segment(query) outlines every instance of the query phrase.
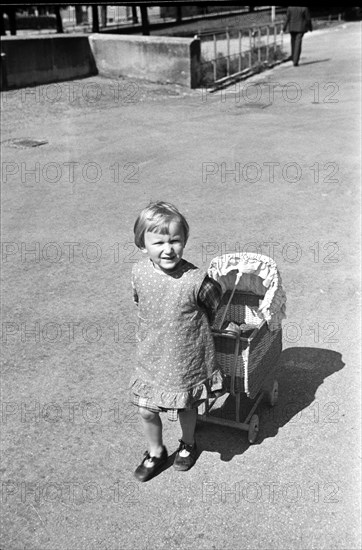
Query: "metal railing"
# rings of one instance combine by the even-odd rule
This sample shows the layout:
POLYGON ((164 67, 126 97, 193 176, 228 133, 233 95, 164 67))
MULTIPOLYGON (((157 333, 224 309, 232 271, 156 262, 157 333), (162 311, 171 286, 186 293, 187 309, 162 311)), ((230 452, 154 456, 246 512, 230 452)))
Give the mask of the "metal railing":
POLYGON ((237 77, 267 65, 272 65, 285 58, 283 34, 283 21, 243 28, 226 28, 220 31, 206 32, 199 32, 197 36, 201 43, 201 78, 203 85, 217 85, 229 79, 237 77))

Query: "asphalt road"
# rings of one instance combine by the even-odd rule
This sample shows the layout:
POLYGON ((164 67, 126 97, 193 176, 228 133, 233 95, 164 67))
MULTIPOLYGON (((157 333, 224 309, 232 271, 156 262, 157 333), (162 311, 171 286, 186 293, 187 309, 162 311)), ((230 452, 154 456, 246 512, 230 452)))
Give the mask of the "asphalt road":
MULTIPOLYGON (((361 24, 351 23, 305 37, 300 67, 288 63, 213 96, 172 86, 165 87, 124 79, 117 82, 95 78, 3 93, 2 133, 3 413, 2 497, 3 511, 1 548, 34 550, 249 549, 360 549, 360 317, 360 128, 361 24), (132 243, 132 227, 138 211, 152 198, 173 201, 186 216, 192 229, 184 257, 206 269, 213 256, 226 252, 256 250, 274 257, 280 269, 288 300, 283 335, 284 349, 277 370, 281 396, 275 409, 260 407, 261 429, 258 443, 250 447, 243 432, 206 425, 200 426, 196 436, 201 453, 195 467, 187 473, 175 472, 171 465, 149 483, 139 485, 132 476, 145 448, 140 423, 128 402, 127 391, 135 348, 136 317, 131 298, 130 271, 139 254, 132 243), (16 138, 47 141, 39 147, 13 147, 16 138)), ((178 446, 179 426, 165 420, 164 439, 171 455, 178 446)))

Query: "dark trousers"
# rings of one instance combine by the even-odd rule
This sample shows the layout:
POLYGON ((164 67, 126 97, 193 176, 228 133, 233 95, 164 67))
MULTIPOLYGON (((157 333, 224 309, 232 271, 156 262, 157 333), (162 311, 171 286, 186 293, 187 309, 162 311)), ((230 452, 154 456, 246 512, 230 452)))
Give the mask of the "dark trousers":
POLYGON ((303 34, 305 33, 299 32, 290 32, 291 38, 291 52, 292 60, 294 65, 298 65, 299 64, 299 60, 301 53, 302 42, 303 34))

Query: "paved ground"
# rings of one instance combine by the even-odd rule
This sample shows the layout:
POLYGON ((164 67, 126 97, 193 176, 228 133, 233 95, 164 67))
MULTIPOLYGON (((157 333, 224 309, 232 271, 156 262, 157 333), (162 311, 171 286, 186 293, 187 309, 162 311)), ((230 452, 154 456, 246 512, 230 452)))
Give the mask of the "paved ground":
MULTIPOLYGON (((360 549, 359 466, 360 355, 359 288, 360 164, 360 24, 350 23, 305 39, 301 64, 297 69, 288 63, 214 97, 172 86, 164 87, 123 80, 119 91, 114 82, 98 78, 4 93, 2 138, 3 292, 3 515, 1 548, 10 549, 229 549, 360 549), (225 251, 257 249, 276 258, 288 297, 288 317, 284 329, 284 349, 278 369, 280 400, 273 412, 261 406, 261 431, 258 444, 249 447, 242 432, 203 425, 197 433, 201 455, 190 473, 177 473, 171 466, 148 484, 137 484, 131 477, 145 447, 139 422, 128 402, 126 390, 134 355, 136 318, 131 300, 130 271, 139 254, 132 243, 132 226, 137 213, 151 198, 174 201, 189 220, 191 231, 186 258, 206 268, 212 257, 225 251), (5 141, 16 138, 42 139, 49 142, 37 148, 15 148, 5 141)), ((171 454, 177 446, 179 426, 165 421, 165 442, 171 454)))

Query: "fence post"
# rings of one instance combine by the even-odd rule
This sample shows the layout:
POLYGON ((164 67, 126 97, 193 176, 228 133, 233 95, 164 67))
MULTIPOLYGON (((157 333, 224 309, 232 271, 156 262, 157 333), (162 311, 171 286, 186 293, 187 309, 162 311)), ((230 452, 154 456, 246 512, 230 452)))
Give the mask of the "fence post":
POLYGON ((56 6, 55 9, 56 21, 57 33, 63 33, 63 28, 62 19, 59 6, 56 6))
POLYGON ((266 52, 266 60, 268 63, 269 59, 269 36, 270 32, 269 25, 267 27, 267 35, 266 52))
POLYGON ((252 62, 252 30, 253 29, 249 28, 249 47, 250 45, 249 54, 249 68, 251 68, 252 62))
POLYGON ((133 24, 137 24, 138 23, 137 6, 132 6, 132 22, 133 24))
POLYGON ((277 27, 274 23, 274 30, 273 28, 274 32, 274 53, 276 53, 277 43, 277 27))
POLYGON ((227 76, 231 75, 230 74, 230 36, 229 31, 227 26, 226 30, 227 48, 227 76))
POLYGON ((177 23, 181 23, 182 21, 182 6, 177 6, 176 9, 177 10, 176 13, 176 19, 177 23))
POLYGON ((0 76, 1 90, 7 90, 8 86, 7 75, 6 58, 6 54, 3 52, 1 52, 0 57, 0 76))
POLYGON ((216 34, 213 35, 214 53, 214 81, 218 80, 217 79, 217 49, 216 34))
POLYGON ((242 33, 239 29, 238 35, 239 41, 239 62, 238 69, 240 73, 241 71, 241 67, 242 49, 242 33))
POLYGON ((262 63, 261 62, 261 29, 262 28, 258 27, 258 64, 262 63))
POLYGON ((95 33, 99 33, 99 20, 98 9, 98 5, 92 5, 92 32, 95 33))
POLYGON ((147 5, 145 5, 141 4, 140 7, 141 14, 142 28, 142 33, 145 37, 146 36, 150 35, 149 21, 148 18, 147 5))
POLYGON ((107 25, 107 5, 103 5, 102 3, 101 8, 101 25, 102 27, 106 27, 107 25))

